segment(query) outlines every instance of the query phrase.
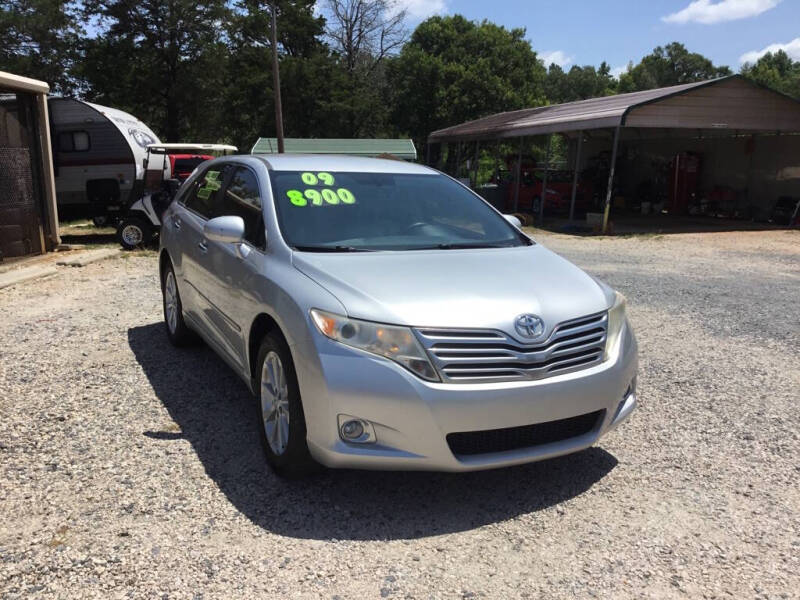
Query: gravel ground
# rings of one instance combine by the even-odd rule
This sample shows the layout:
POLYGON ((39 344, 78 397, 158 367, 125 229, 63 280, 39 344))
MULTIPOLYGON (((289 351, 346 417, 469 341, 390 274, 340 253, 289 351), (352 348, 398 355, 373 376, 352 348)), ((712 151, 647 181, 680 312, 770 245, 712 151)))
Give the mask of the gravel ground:
POLYGON ((205 346, 180 352, 169 347, 162 329, 155 252, 131 254, 0 291, 0 597, 319 598, 636 598, 800 598, 800 417, 800 232, 773 231, 600 239, 541 234, 538 239, 625 293, 641 348, 640 408, 628 423, 583 453, 519 468, 464 475, 412 473, 330 472, 297 483, 278 480, 262 462, 251 403, 244 385, 205 346))

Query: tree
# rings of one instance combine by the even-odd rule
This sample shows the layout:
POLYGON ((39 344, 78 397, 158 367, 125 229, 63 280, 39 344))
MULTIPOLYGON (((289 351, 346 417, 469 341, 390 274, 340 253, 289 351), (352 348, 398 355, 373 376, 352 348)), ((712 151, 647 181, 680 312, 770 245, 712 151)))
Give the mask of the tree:
POLYGON ((524 29, 507 29, 486 21, 476 23, 456 15, 430 18, 419 25, 398 56, 389 62, 389 86, 393 93, 393 124, 398 132, 410 135, 421 148, 429 134, 434 130, 498 112, 545 104, 545 69, 526 39, 524 29))
POLYGON ((405 26, 406 12, 393 0, 326 0, 325 4, 327 17, 326 38, 333 53, 343 70, 344 88, 338 88, 330 95, 343 127, 343 135, 350 137, 378 136, 385 131, 389 113, 385 100, 387 94, 385 60, 399 49, 407 37, 405 26))
MULTIPOLYGON (((278 50, 280 63, 285 133, 290 137, 335 137, 342 134, 332 107, 344 84, 343 73, 323 42, 324 19, 314 14, 314 0, 279 0, 276 7, 278 11, 278 50)), ((229 26, 230 48, 230 60, 224 83, 227 131, 232 141, 242 149, 249 149, 258 137, 274 137, 275 131, 273 85, 271 74, 272 49, 270 44, 271 10, 265 10, 267 2, 260 0, 245 0, 237 4, 229 26)))
POLYGON ((85 15, 99 17, 103 28, 98 36, 88 44, 82 72, 90 87, 89 97, 103 103, 126 109, 154 126, 167 141, 183 141, 188 137, 215 138, 220 129, 219 116, 223 114, 221 80, 226 71, 227 51, 223 26, 230 16, 225 0, 141 0, 134 2, 123 0, 84 0, 85 15))
POLYGON ((641 61, 620 76, 618 92, 629 92, 676 85, 713 79, 731 74, 731 70, 726 66, 714 66, 711 60, 697 53, 690 53, 683 44, 673 42, 663 47, 656 47, 651 54, 643 57, 641 61))
POLYGON ((82 32, 76 17, 75 3, 56 0, 13 0, 8 2, 0 2, 0 69, 47 82, 53 91, 60 94, 69 94, 77 87, 73 75, 73 68, 80 55, 80 38, 82 32))
POLYGON ((551 64, 546 79, 546 89, 548 101, 555 103, 561 103, 608 95, 615 93, 616 83, 610 74, 610 67, 606 62, 602 62, 599 68, 590 65, 582 66, 573 66, 566 74, 559 65, 551 64))
POLYGON ((398 7, 396 3, 385 0, 327 0, 326 4, 329 12, 327 34, 334 52, 339 54, 347 71, 353 73, 360 67, 370 70, 403 44, 407 36, 404 23, 408 12, 398 7))
POLYGON ((774 53, 767 53, 754 63, 746 63, 742 66, 741 74, 755 82, 792 96, 800 100, 800 61, 794 61, 782 49, 774 53))

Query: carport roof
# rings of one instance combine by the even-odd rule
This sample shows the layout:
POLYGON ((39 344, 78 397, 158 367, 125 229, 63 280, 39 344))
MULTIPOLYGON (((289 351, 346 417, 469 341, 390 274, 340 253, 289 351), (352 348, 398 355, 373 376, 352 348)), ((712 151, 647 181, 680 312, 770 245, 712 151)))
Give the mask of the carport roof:
POLYGON ((779 131, 800 131, 800 103, 780 93, 754 84, 738 74, 717 79, 662 88, 500 113, 433 132, 429 137, 429 142, 468 141, 506 138, 617 127, 649 127, 707 129, 741 129, 779 131))

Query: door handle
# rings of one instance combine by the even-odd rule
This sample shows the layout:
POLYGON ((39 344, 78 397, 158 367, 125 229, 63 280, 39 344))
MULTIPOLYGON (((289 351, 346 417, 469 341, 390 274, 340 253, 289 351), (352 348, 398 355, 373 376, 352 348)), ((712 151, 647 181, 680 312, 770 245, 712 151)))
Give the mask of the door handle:
POLYGON ((208 251, 208 247, 205 240, 202 241, 198 243, 198 247, 201 251, 201 252, 205 253, 208 251))
POLYGON ((179 218, 175 217, 173 217, 172 221, 173 225, 176 230, 180 230, 181 228, 181 222, 179 218))

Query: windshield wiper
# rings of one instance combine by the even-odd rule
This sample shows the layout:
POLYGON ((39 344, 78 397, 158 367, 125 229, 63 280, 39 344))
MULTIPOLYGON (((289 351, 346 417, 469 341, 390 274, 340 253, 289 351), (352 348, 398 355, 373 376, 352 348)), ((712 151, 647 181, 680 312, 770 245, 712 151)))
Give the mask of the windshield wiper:
POLYGON ((413 248, 416 250, 421 250, 442 249, 446 250, 457 249, 475 249, 498 248, 512 247, 506 244, 497 244, 479 243, 475 244, 461 243, 440 243, 440 244, 429 246, 419 247, 413 248))
POLYGON ((300 245, 292 247, 297 251, 314 252, 371 252, 374 250, 342 245, 331 246, 315 245, 300 245))

